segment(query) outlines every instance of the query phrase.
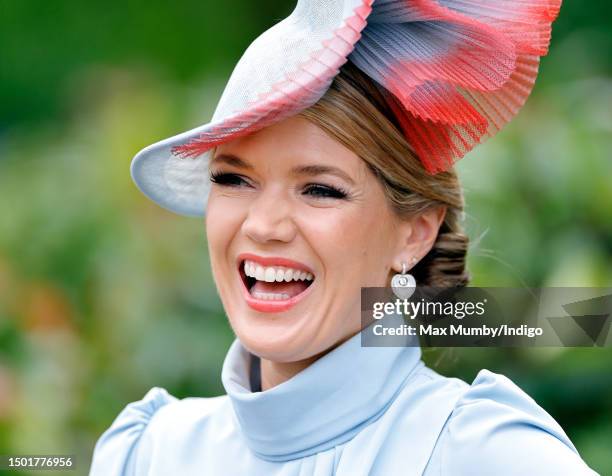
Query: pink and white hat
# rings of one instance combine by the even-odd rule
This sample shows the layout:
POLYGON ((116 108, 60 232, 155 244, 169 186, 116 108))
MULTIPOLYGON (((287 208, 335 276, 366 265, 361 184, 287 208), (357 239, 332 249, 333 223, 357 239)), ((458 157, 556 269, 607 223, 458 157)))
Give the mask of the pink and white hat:
POLYGON ((540 57, 547 53, 552 24, 559 12, 561 0, 299 0, 291 15, 259 36, 247 49, 232 73, 210 122, 206 124, 148 146, 136 155, 131 166, 132 177, 143 193, 162 207, 183 215, 203 216, 209 191, 208 163, 212 147, 258 130, 296 114, 316 103, 326 92, 347 58, 388 92, 387 98, 402 127, 404 134, 427 171, 432 174, 447 170, 477 144, 494 135, 517 114, 531 92, 537 75, 540 57))

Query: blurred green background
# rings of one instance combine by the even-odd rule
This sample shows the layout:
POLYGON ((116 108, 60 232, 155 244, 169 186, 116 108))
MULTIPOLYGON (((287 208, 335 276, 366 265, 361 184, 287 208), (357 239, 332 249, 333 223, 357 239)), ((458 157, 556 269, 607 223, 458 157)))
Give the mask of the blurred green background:
MULTIPOLYGON (((142 197, 128 177, 131 157, 145 145, 208 121, 231 70, 246 47, 257 35, 290 13, 294 3, 288 0, 154 1, 109 2, 65 0, 58 2, 0 0, 0 454, 68 453, 77 455, 78 474, 86 474, 96 439, 128 402, 140 399, 151 386, 162 386, 178 397, 222 394, 220 367, 232 336, 210 276, 203 221, 173 216, 142 197)), ((458 167, 466 189, 468 231, 472 241, 469 262, 475 286, 612 286, 612 3, 567 0, 555 25, 551 54, 543 60, 540 79, 526 109, 499 136, 462 160, 458 167)), ((482 367, 508 375, 558 420, 575 443, 584 459, 601 474, 612 474, 612 349, 458 349, 448 352, 424 350, 425 360, 440 372, 470 381, 482 367)))

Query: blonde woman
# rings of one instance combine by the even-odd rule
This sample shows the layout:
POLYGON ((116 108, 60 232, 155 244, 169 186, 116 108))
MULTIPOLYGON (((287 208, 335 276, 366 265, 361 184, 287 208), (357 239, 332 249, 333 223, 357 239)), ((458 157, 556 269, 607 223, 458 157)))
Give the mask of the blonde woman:
POLYGON ((137 475, 330 475, 593 474, 557 422, 506 377, 483 369, 471 384, 442 376, 423 365, 419 346, 361 348, 360 289, 388 286, 394 274, 411 274, 419 285, 464 286, 470 281, 465 262, 468 240, 461 227, 463 194, 452 164, 471 148, 501 128, 520 108, 534 83, 539 57, 545 54, 560 2, 551 0, 493 1, 463 0, 300 0, 291 16, 256 39, 238 63, 210 123, 143 149, 133 161, 132 176, 146 196, 176 213, 206 217, 206 230, 214 280, 236 339, 223 362, 222 380, 227 396, 178 400, 159 387, 151 390, 141 401, 128 405, 97 443, 90 475, 94 476, 137 475))

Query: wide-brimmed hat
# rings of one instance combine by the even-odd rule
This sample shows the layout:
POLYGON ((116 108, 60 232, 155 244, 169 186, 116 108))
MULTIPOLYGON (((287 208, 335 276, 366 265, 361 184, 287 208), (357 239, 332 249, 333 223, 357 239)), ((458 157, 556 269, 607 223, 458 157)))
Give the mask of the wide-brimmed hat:
POLYGON ((132 177, 142 192, 154 202, 176 213, 203 217, 210 187, 208 164, 212 147, 258 130, 294 115, 313 105, 325 94, 343 64, 349 60, 382 87, 408 141, 426 170, 432 174, 447 170, 477 144, 496 133, 515 116, 530 94, 537 75, 540 57, 547 53, 552 23, 558 14, 561 0, 299 0, 291 15, 260 35, 247 49, 233 71, 210 122, 146 147, 133 158, 131 169, 132 177))

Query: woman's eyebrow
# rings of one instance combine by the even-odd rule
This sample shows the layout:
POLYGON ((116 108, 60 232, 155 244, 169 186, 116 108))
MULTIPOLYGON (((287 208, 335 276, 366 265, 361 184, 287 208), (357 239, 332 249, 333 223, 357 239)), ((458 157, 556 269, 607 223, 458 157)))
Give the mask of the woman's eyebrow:
POLYGON ((249 164, 245 161, 239 157, 232 154, 219 154, 211 160, 211 163, 223 163, 240 168, 251 170, 253 169, 253 166, 249 164))
POLYGON ((295 167, 291 170, 293 175, 300 175, 315 176, 325 174, 329 174, 334 175, 344 180, 353 185, 355 185, 355 181, 345 172, 341 169, 333 166, 324 165, 320 164, 314 165, 307 165, 295 167))

